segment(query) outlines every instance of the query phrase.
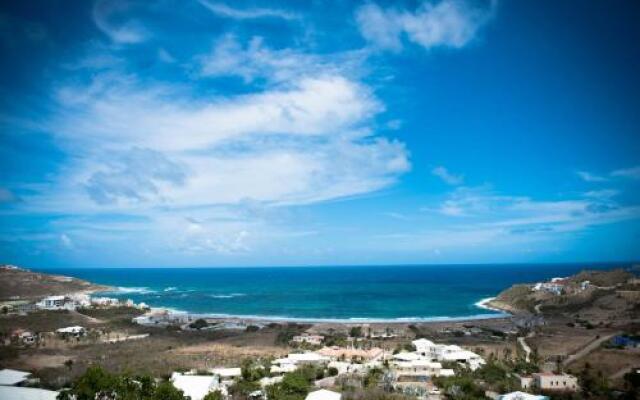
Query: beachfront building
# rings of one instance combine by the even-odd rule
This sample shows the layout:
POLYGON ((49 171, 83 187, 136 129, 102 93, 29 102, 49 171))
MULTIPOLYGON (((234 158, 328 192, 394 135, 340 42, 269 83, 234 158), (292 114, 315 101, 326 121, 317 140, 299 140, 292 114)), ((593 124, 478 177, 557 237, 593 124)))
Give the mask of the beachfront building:
POLYGON ((340 393, 324 389, 321 389, 310 393, 306 396, 305 400, 341 400, 342 397, 340 393))
POLYGON ((300 344, 305 343, 313 345, 321 345, 324 340, 324 336, 320 335, 312 335, 307 333, 303 333, 303 334, 295 336, 292 338, 292 342, 300 344))
POLYGON ((202 400, 209 392, 220 391, 225 397, 227 394, 227 390, 226 386, 220 383, 220 379, 218 375, 200 375, 185 373, 185 374, 174 372, 170 379, 173 385, 178 389, 183 391, 185 396, 189 397, 193 400, 202 400))
POLYGON ((515 391, 517 392, 512 392, 507 394, 501 395, 497 397, 497 400, 549 400, 549 397, 540 395, 536 395, 519 391, 515 391))
POLYGON ((520 381, 521 387, 526 390, 530 389, 535 390, 564 391, 576 391, 579 387, 577 377, 569 374, 557 374, 549 372, 544 372, 540 373, 535 373, 529 376, 521 376, 520 381))

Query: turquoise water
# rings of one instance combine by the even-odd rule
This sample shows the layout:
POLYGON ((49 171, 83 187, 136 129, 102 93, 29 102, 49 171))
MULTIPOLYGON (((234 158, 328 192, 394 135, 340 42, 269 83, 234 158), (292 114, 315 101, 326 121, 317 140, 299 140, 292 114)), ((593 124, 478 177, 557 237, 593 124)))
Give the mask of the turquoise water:
POLYGON ((429 320, 442 318, 493 317, 501 314, 476 306, 478 301, 494 296, 514 283, 531 282, 573 274, 583 269, 602 269, 631 266, 627 264, 587 264, 519 265, 465 265, 305 267, 233 268, 111 268, 96 269, 84 268, 42 270, 76 277, 119 288, 108 296, 145 302, 153 307, 165 307, 193 313, 213 315, 253 316, 289 319, 324 320, 351 320, 355 319, 378 320, 429 320))

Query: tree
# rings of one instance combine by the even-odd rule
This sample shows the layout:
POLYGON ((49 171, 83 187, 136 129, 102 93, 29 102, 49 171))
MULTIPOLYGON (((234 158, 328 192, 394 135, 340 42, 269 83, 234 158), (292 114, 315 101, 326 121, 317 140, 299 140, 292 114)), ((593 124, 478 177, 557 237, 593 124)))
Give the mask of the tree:
POLYGON ((199 318, 189 325, 190 328, 199 330, 204 328, 208 326, 208 325, 207 321, 201 318, 199 318))
POLYGON ((223 400, 223 396, 221 392, 219 391, 212 391, 214 392, 210 392, 202 399, 205 400, 223 400))
POLYGON ((361 337, 362 335, 362 327, 358 326, 355 326, 350 329, 350 336, 356 338, 361 337))
POLYGON ((169 382, 165 381, 158 385, 152 398, 154 400, 183 400, 185 399, 184 395, 182 391, 176 388, 169 382))

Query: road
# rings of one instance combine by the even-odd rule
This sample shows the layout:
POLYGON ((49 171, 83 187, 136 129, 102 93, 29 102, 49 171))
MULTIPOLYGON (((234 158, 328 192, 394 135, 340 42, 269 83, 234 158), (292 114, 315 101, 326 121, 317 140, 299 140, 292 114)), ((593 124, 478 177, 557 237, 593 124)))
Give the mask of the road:
POLYGON ((580 359, 596 349, 604 342, 610 339, 615 336, 620 334, 620 332, 615 332, 610 334, 603 336, 593 341, 588 344, 583 348, 575 353, 569 356, 563 361, 563 365, 566 366, 580 359))

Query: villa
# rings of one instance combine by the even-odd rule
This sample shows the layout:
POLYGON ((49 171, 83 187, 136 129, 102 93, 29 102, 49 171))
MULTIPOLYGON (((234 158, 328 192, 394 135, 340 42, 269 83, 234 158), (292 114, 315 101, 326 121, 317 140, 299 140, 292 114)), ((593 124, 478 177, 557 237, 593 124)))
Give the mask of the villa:
POLYGON ((437 361, 456 362, 467 366, 469 369, 474 370, 485 364, 485 360, 476 353, 463 349, 456 345, 452 345, 436 344, 429 340, 425 339, 419 339, 412 342, 412 343, 416 349, 415 354, 425 358, 437 361))

